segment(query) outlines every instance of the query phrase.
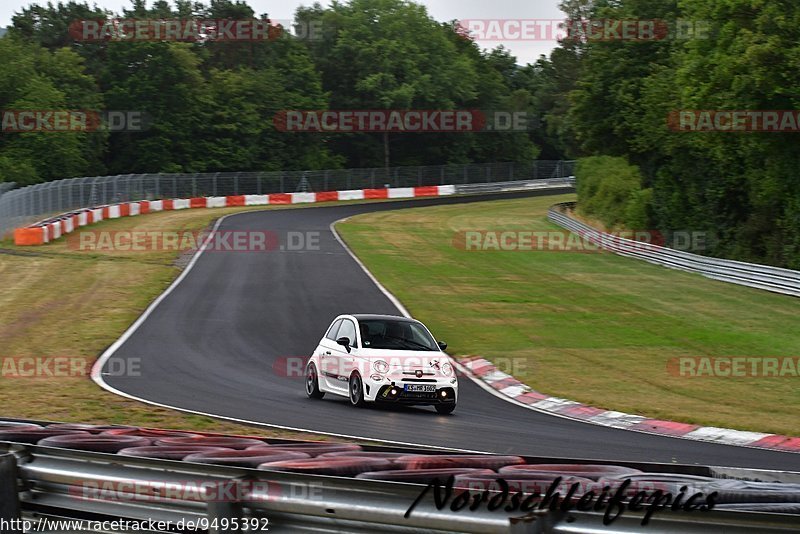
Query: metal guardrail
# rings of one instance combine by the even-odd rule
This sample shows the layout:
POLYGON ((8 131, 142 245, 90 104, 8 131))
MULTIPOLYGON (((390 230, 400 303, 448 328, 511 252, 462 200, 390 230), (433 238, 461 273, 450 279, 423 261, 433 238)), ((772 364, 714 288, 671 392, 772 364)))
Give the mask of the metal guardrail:
MULTIPOLYGON (((647 528, 640 524, 645 511, 627 511, 610 525, 604 525, 602 512, 536 510, 532 513, 493 511, 482 505, 475 511, 436 508, 430 491, 407 518, 404 514, 424 489, 422 485, 270 471, 120 456, 109 454, 0 442, 0 494, 6 498, 0 503, 0 519, 10 520, 21 508, 20 518, 31 520, 46 518, 97 520, 110 519, 170 521, 175 525, 181 521, 248 520, 267 518, 271 532, 431 532, 566 533, 595 532, 630 533, 646 531, 699 533, 722 531, 729 533, 760 532, 796 532, 800 518, 797 514, 720 510, 689 513, 662 512, 653 516, 647 528), (236 498, 219 499, 216 488, 224 488, 225 494, 236 498), (117 491, 124 486, 124 499, 117 491)), ((762 471, 724 467, 720 473, 709 467, 626 463, 655 471, 772 481, 799 482, 800 473, 762 471)), ((561 462, 565 459, 531 458, 535 461, 561 462)), ((209 528, 209 533, 239 531, 209 528)))
POLYGON ((564 213, 563 209, 573 207, 575 203, 563 203, 552 206, 548 213, 548 219, 560 226, 578 235, 595 245, 620 255, 639 259, 655 264, 684 271, 696 273, 717 280, 794 296, 800 296, 800 271, 730 260, 709 257, 612 235, 600 231, 570 217, 564 213))
POLYGON ((529 163, 515 163, 511 162, 409 167, 317 170, 313 171, 229 172, 207 173, 141 174, 73 178, 43 183, 12 190, 0 196, 0 237, 15 229, 49 216, 83 208, 129 201, 206 196, 218 196, 299 192, 314 192, 372 188, 470 184, 554 179, 572 176, 574 172, 574 161, 536 161, 529 163))

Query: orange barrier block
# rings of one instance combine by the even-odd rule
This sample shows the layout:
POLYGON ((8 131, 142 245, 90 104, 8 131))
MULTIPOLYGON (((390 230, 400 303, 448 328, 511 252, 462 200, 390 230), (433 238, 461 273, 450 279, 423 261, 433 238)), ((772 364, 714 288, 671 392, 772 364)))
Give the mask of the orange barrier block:
POLYGON ((364 199, 384 199, 388 198, 388 189, 383 188, 381 189, 364 189, 364 199))
POLYGON ((14 241, 16 245, 21 246, 40 245, 44 244, 44 229, 41 227, 28 227, 24 228, 19 228, 14 231, 14 241))
POLYGON ((278 194, 269 194, 269 204, 291 204, 292 202, 291 194, 282 193, 278 194))
POLYGON ((139 204, 140 214, 148 214, 150 211, 150 206, 149 201, 140 201, 139 204))
POLYGON ((172 199, 166 199, 164 200, 163 201, 163 210, 173 210, 174 208, 174 204, 172 199))
POLYGON ((127 203, 121 203, 123 204, 119 204, 120 213, 120 217, 125 217, 130 216, 130 205, 127 203))
POLYGON ((421 186, 419 187, 414 187, 414 193, 415 197, 432 196, 438 196, 438 186, 421 186))
POLYGON ((195 197, 190 199, 190 208, 206 208, 207 206, 206 198, 202 197, 195 197))
POLYGON ((226 196, 226 207, 240 207, 245 206, 245 195, 236 195, 232 196, 226 196))
POLYGON ((315 194, 316 202, 336 201, 339 199, 337 191, 328 191, 326 192, 319 192, 315 194))

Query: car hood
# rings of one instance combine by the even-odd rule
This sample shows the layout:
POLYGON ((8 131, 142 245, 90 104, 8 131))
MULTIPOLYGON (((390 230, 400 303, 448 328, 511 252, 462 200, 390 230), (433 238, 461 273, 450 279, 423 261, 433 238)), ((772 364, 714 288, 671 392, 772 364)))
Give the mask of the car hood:
POLYGON ((436 364, 441 365, 450 360, 446 353, 439 351, 388 350, 384 349, 360 349, 358 356, 373 360, 382 360, 389 364, 390 369, 400 369, 408 371, 436 369, 436 364))

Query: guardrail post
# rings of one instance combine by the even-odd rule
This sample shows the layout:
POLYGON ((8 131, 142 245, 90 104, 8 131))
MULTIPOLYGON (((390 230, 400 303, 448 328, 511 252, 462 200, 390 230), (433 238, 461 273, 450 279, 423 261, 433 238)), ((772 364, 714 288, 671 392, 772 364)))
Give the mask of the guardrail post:
POLYGON ((209 527, 208 534, 221 534, 242 532, 242 524, 244 517, 244 511, 243 506, 239 500, 242 496, 243 489, 240 481, 236 480, 220 481, 215 486, 206 489, 207 507, 206 513, 209 527))
MULTIPOLYGON (((17 466, 15 454, 10 453, 0 454, 0 520, 10 521, 16 519, 20 519, 20 508, 19 497, 17 489, 17 466)), ((7 528, 2 531, 5 533, 22 533, 21 527, 17 529, 10 528, 6 525, 7 528)))

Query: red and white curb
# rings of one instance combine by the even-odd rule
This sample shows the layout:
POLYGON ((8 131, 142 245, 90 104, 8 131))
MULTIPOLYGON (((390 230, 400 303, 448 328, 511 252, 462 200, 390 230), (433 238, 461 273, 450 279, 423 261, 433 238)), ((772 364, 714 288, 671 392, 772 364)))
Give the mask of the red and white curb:
POLYGON ((458 359, 461 366, 475 378, 483 383, 500 395, 538 411, 605 426, 654 434, 725 444, 794 452, 800 452, 800 437, 794 437, 713 427, 704 427, 700 425, 653 419, 642 416, 601 409, 565 399, 546 395, 538 392, 511 376, 497 369, 491 362, 479 357, 473 356, 458 359))
POLYGON ((240 195, 179 199, 149 200, 121 203, 92 208, 87 208, 64 214, 15 230, 14 235, 15 244, 20 246, 41 245, 57 239, 81 227, 99 222, 106 219, 113 219, 162 211, 198 208, 212 208, 298 204, 356 200, 413 198, 420 197, 435 197, 455 194, 455 185, 440 185, 399 188, 365 189, 319 192, 306 192, 253 195, 240 195))

